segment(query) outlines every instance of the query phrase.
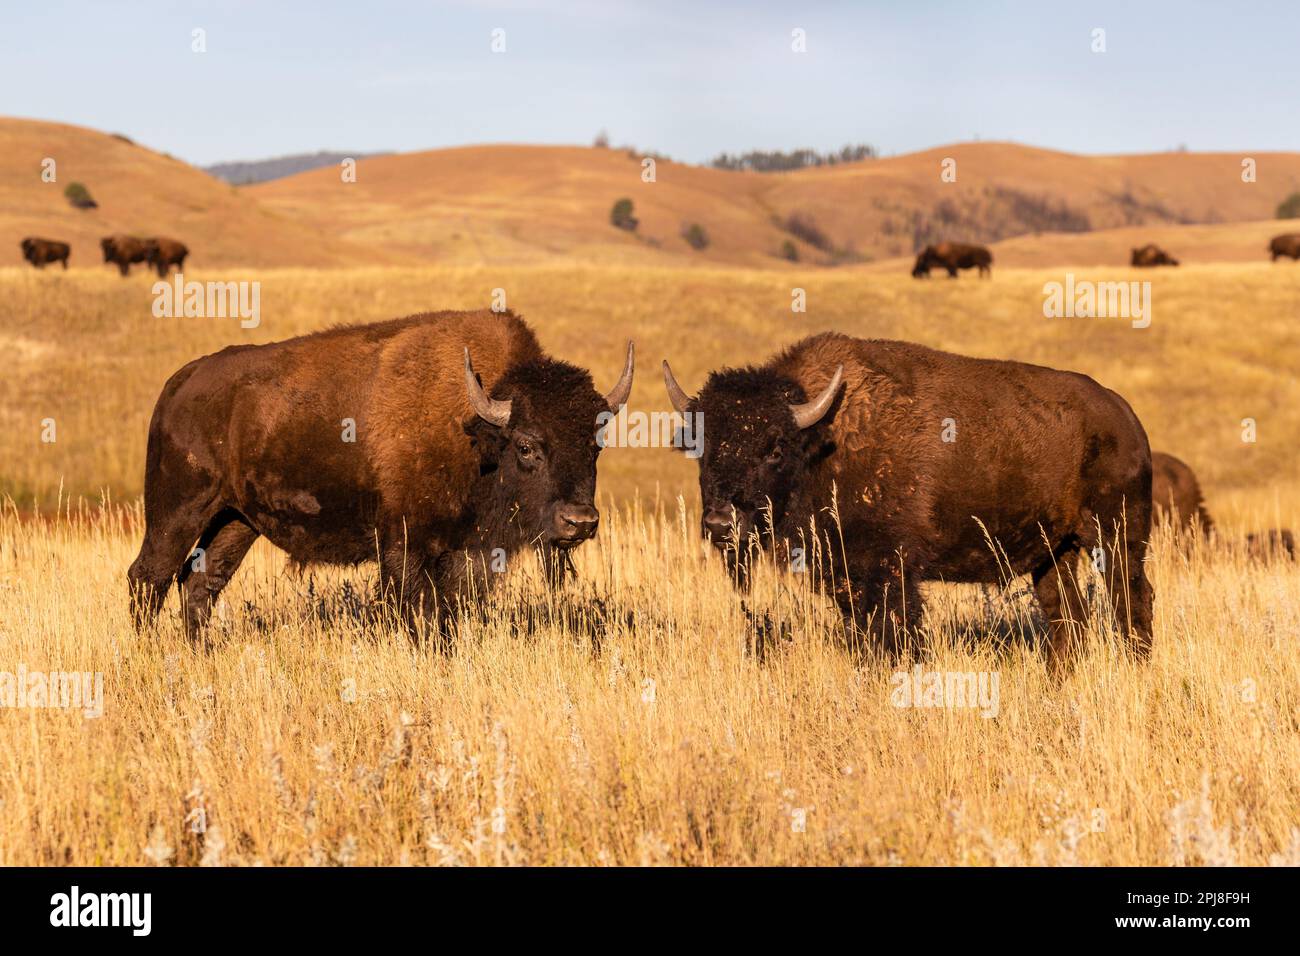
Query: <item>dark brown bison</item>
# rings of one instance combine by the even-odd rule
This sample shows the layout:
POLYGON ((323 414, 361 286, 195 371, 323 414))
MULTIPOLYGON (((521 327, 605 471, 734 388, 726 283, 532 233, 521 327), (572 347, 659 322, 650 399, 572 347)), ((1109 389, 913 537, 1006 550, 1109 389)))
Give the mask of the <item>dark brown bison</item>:
POLYGON ((173 264, 178 271, 182 271, 184 262, 188 254, 188 248, 179 241, 163 237, 146 239, 147 253, 146 262, 155 269, 160 277, 165 277, 173 264))
POLYGON ((1269 247, 1272 261, 1276 261, 1281 257, 1286 256, 1295 260, 1300 259, 1300 233, 1280 235, 1272 239, 1269 247))
POLYGON ((1119 619, 1129 627, 1131 647, 1144 657, 1150 648, 1153 592, 1142 568, 1151 521, 1151 461, 1146 432, 1124 399, 1083 375, 1015 362, 967 358, 907 343, 824 333, 797 343, 762 366, 714 371, 696 398, 685 395, 664 362, 665 381, 675 409, 701 414, 704 437, 700 468, 703 534, 725 553, 729 570, 744 587, 753 543, 769 549, 821 549, 820 574, 839 602, 851 643, 859 646, 864 621, 887 651, 896 651, 910 626, 919 619, 918 584, 924 581, 1000 582, 1007 570, 1029 574, 1050 625, 1050 661, 1059 666, 1072 642, 1066 618, 1082 623, 1086 615, 1069 561, 1083 550, 1105 574, 1119 619))
POLYGON ((1149 244, 1143 247, 1131 249, 1131 267, 1137 267, 1178 266, 1180 262, 1154 244, 1149 244))
POLYGON ((1250 557, 1262 560, 1277 558, 1294 560, 1296 556, 1296 546, 1294 533, 1289 529, 1271 529, 1265 532, 1252 532, 1246 536, 1247 553, 1250 557))
POLYGON ((1159 521, 1168 519, 1177 529, 1192 530, 1198 523, 1202 533, 1213 530, 1213 522, 1205 506, 1200 486, 1194 472, 1186 463, 1167 453, 1152 451, 1152 493, 1155 519, 1159 521))
POLYGON ((148 261, 149 253, 148 240, 132 236, 114 235, 100 240, 105 262, 117 265, 122 275, 127 276, 131 265, 148 261))
POLYGON ((301 564, 379 562, 381 590, 411 626, 437 614, 445 630, 459 599, 468 599, 480 575, 523 547, 536 546, 545 554, 548 573, 563 578, 568 550, 594 535, 598 416, 627 402, 633 375, 632 343, 621 378, 606 396, 596 393, 589 372, 546 355, 523 320, 507 312, 433 312, 371 325, 338 328, 272 344, 230 347, 184 365, 164 386, 150 422, 145 473, 145 537, 128 575, 137 625, 154 618, 173 579, 180 584, 188 633, 196 635, 254 540, 263 535, 301 564))
POLYGON ((70 245, 64 242, 33 237, 23 238, 21 245, 23 257, 35 267, 41 270, 47 263, 61 262, 66 271, 70 254, 70 245))
POLYGON ((948 242, 941 242, 934 245, 929 245, 918 255, 912 272, 913 278, 928 277, 931 269, 937 267, 946 269, 950 277, 955 278, 959 269, 977 268, 981 277, 991 277, 992 254, 985 246, 948 242))

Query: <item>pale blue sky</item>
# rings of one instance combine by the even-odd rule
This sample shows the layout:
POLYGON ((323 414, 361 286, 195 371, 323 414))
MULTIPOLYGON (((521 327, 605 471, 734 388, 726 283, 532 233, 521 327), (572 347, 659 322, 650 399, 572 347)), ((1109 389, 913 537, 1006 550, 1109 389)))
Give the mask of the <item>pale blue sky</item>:
POLYGON ((120 133, 198 164, 324 149, 401 151, 482 142, 587 143, 603 127, 615 142, 700 162, 723 150, 829 148, 863 141, 891 154, 980 137, 1093 153, 1162 151, 1183 144, 1194 150, 1300 150, 1300 7, 1292 0, 1244 4, 1184 2, 745 2, 597 0, 480 2, 179 0, 0 0, 0 114, 53 119, 120 133), (191 53, 191 30, 207 30, 207 53, 191 53), (791 52, 791 29, 807 30, 807 53, 791 52), (1106 29, 1107 53, 1090 52, 1094 27, 1106 29), (491 53, 490 32, 505 29, 506 53, 491 53))

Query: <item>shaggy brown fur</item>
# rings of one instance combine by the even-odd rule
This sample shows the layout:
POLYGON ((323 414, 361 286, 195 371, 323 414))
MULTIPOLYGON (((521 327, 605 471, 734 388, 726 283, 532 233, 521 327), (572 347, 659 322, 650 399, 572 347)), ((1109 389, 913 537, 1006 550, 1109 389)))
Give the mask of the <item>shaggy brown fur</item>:
POLYGON ((35 267, 39 269, 52 262, 62 262, 63 268, 67 270, 70 253, 70 245, 60 241, 31 237, 22 239, 21 246, 24 259, 28 261, 35 267))
POLYGON ((1143 657, 1150 650, 1152 594, 1143 566, 1151 514, 1151 458, 1144 429, 1124 399, 1083 375, 1014 362, 967 358, 903 342, 858 339, 827 332, 801 341, 759 368, 716 371, 686 408, 703 413, 704 447, 699 469, 705 533, 722 549, 742 586, 748 579, 749 536, 773 527, 779 545, 811 547, 807 529, 815 522, 825 555, 821 568, 841 607, 851 640, 874 614, 872 630, 887 649, 895 651, 919 617, 918 583, 929 580, 998 583, 1009 570, 1030 575, 1049 623, 1051 660, 1062 661, 1072 638, 1065 619, 1083 621, 1086 613, 1070 571, 1073 557, 1103 547, 1106 577, 1119 619, 1131 628, 1130 645, 1143 657), (821 421, 798 430, 790 406, 822 394, 841 365, 844 384, 821 421))
POLYGON ((1204 503, 1202 492, 1194 472, 1186 463, 1167 453, 1152 451, 1152 490, 1155 521, 1169 520, 1178 529, 1191 530, 1198 524, 1203 533, 1213 530, 1213 523, 1204 503))
POLYGON ((984 246, 951 242, 941 242, 926 247, 917 257, 912 274, 915 278, 928 277, 931 269, 937 267, 946 269, 950 278, 956 278, 959 269, 977 268, 981 277, 991 277, 992 253, 984 246))
POLYGON ((513 314, 484 311, 428 313, 377 324, 339 328, 262 346, 234 346, 184 365, 164 386, 150 424, 145 477, 145 539, 128 576, 140 625, 154 617, 173 579, 181 584, 189 632, 196 633, 256 537, 264 536, 301 564, 320 562, 349 564, 378 559, 382 591, 396 600, 410 625, 438 610, 449 613, 468 593, 470 576, 492 566, 495 548, 509 556, 526 545, 563 550, 594 535, 598 415, 608 409, 586 371, 544 355, 530 327, 513 314), (513 403, 504 427, 477 417, 468 395, 463 362, 467 346, 486 393, 513 403), (355 421, 355 441, 344 441, 345 420, 355 421), (195 545, 204 550, 200 568, 194 560, 195 545))
POLYGON ((155 268, 160 277, 165 277, 172 265, 179 271, 183 269, 184 261, 188 254, 188 248, 179 241, 163 237, 158 237, 145 240, 147 248, 147 263, 155 268))
POLYGON ((1178 266, 1180 262, 1154 244, 1149 244, 1143 247, 1131 249, 1131 267, 1152 267, 1164 265, 1171 266, 1178 266))
POLYGON ((131 264, 147 262, 149 254, 148 240, 132 236, 114 235, 100 240, 105 262, 117 265, 122 276, 128 275, 131 264))
POLYGON ((1300 233, 1280 235, 1272 239, 1269 246, 1272 262, 1284 256, 1289 257, 1295 260, 1300 260, 1300 233))

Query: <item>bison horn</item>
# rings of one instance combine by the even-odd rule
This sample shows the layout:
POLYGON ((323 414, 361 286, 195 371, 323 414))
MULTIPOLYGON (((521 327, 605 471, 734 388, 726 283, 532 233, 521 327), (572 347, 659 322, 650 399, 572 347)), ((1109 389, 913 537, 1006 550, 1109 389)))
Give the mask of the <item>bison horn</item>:
POLYGON ((604 396, 607 407, 616 414, 620 407, 625 405, 630 395, 632 385, 634 369, 634 344, 630 339, 627 346, 626 364, 621 377, 611 391, 604 396))
POLYGON ((815 400, 806 403, 790 405, 790 409, 798 428, 805 429, 815 424, 822 419, 831 406, 842 382, 842 364, 836 370, 829 384, 815 400))
POLYGON ((466 386, 471 405, 477 415, 495 426, 502 427, 508 422, 512 405, 511 401, 493 400, 486 394, 473 369, 468 347, 464 348, 466 386))
POLYGON ((685 414, 688 407, 694 400, 691 396, 687 395, 677 382, 668 363, 665 359, 662 364, 666 388, 671 402, 678 413, 685 414))

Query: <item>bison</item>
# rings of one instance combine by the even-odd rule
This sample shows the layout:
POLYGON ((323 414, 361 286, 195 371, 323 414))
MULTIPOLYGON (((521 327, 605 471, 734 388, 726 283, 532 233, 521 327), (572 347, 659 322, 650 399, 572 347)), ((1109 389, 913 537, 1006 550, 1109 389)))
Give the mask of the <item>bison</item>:
POLYGON ((1269 249, 1272 261, 1276 261, 1281 257, 1286 256, 1296 260, 1300 259, 1300 233, 1278 235, 1271 240, 1269 249))
POLYGON ((24 259, 37 268, 42 270, 47 263, 61 262, 64 270, 67 270, 70 253, 70 245, 64 242, 34 237, 23 238, 20 244, 24 259))
POLYGON ((148 261, 150 247, 147 240, 131 236, 116 235, 100 239, 105 263, 112 263, 117 265, 122 276, 128 276, 130 265, 148 261))
POLYGON ((1131 267, 1179 266, 1179 261, 1154 244, 1149 244, 1143 247, 1131 249, 1131 267))
POLYGON ((1209 533, 1213 528, 1213 522, 1206 508, 1199 483, 1192 469, 1184 462, 1170 454, 1152 451, 1152 489, 1154 516, 1157 521, 1168 519, 1177 529, 1192 530, 1198 522, 1201 531, 1209 533))
POLYGON ((959 269, 977 268, 980 277, 991 277, 992 254, 985 246, 948 242, 941 242, 934 245, 928 245, 918 256, 911 274, 916 278, 928 277, 932 267, 941 267, 947 270, 950 278, 956 278, 959 269))
POLYGON ((147 251, 146 263, 155 268, 160 278, 165 278, 169 271, 171 266, 175 266, 178 272, 182 270, 184 261, 188 254, 188 248, 179 241, 163 237, 145 239, 147 251))
POLYGON ((1273 529, 1263 532, 1251 532, 1246 537, 1247 556, 1265 561, 1275 558, 1296 559, 1296 546, 1294 533, 1289 529, 1273 529))
POLYGON ((1015 362, 969 358, 907 343, 824 333, 800 341, 761 366, 714 371, 696 397, 685 394, 664 362, 665 384, 677 411, 702 415, 704 438, 699 467, 703 535, 724 553, 728 569, 741 587, 747 587, 753 544, 775 554, 781 548, 820 549, 819 576, 837 600, 851 647, 864 647, 863 623, 885 652, 898 653, 919 613, 917 585, 923 581, 1000 582, 1007 571, 1029 574, 1049 624, 1049 661, 1059 668, 1074 645, 1068 622, 1085 620, 1077 583, 1067 577, 1071 559, 1084 550, 1104 572, 1119 621, 1128 626, 1130 647, 1141 657, 1150 649, 1153 593, 1143 567, 1151 521, 1151 455, 1143 427, 1125 400, 1084 375, 1015 362))
POLYGON ((215 601, 259 535, 287 552, 296 564, 378 562, 381 595, 395 603, 410 630, 436 616, 444 634, 459 600, 471 598, 480 571, 499 570, 507 556, 532 545, 543 551, 550 580, 563 580, 568 550, 594 535, 600 517, 594 505, 599 417, 624 405, 631 390, 635 355, 629 341, 622 377, 602 398, 587 371, 544 354, 528 324, 511 313, 446 311, 324 331, 267 345, 233 346, 185 365, 165 383, 150 421, 145 470, 145 536, 128 576, 135 622, 142 627, 155 617, 173 580, 180 584, 186 633, 199 635, 215 601))

